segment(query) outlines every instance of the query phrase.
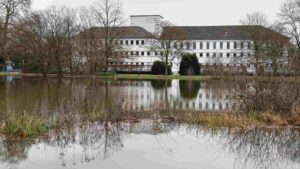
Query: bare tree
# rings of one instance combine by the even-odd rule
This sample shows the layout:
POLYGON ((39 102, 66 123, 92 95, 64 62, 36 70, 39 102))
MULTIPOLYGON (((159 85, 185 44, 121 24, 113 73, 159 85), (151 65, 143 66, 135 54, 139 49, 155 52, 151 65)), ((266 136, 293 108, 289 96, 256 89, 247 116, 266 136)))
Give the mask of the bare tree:
POLYGON ((120 29, 121 24, 122 26, 123 21, 122 8, 121 3, 117 0, 99 0, 91 7, 93 16, 95 20, 96 25, 101 27, 101 38, 103 42, 103 50, 105 67, 105 71, 108 71, 109 62, 115 59, 116 55, 115 54, 119 47, 117 43, 122 36, 122 29, 120 29))
POLYGON ((246 25, 244 28, 249 35, 254 45, 250 49, 252 54, 254 54, 254 58, 250 58, 250 60, 255 66, 257 75, 261 74, 266 66, 267 65, 271 64, 272 72, 276 74, 278 71, 278 63, 285 61, 283 58, 285 55, 286 48, 289 42, 289 38, 283 35, 279 31, 283 28, 278 25, 269 26, 265 14, 260 12, 256 12, 252 14, 248 14, 246 18, 242 22, 242 24, 246 25))
POLYGON ((72 72, 72 44, 71 39, 77 31, 76 18, 76 11, 73 10, 66 7, 62 7, 58 8, 53 6, 48 9, 44 11, 44 15, 47 22, 47 41, 49 44, 49 50, 54 59, 54 64, 58 72, 59 76, 61 76, 65 68, 69 68, 68 71, 72 72))
POLYGON ((25 18, 18 24, 16 32, 16 37, 13 39, 18 40, 14 43, 18 46, 24 49, 24 51, 25 55, 30 57, 24 58, 22 59, 27 61, 26 62, 27 67, 31 67, 36 65, 36 63, 44 77, 46 76, 50 68, 52 62, 52 58, 50 54, 49 47, 49 45, 46 39, 47 37, 47 21, 42 12, 34 12, 27 17, 25 18))
POLYGON ((300 0, 287 0, 282 4, 279 14, 278 12, 279 22, 282 27, 282 31, 292 38, 297 50, 290 48, 289 61, 290 68, 294 70, 299 71, 300 69, 300 0))
POLYGON ((265 32, 263 28, 268 25, 267 19, 265 14, 260 12, 256 12, 251 14, 247 14, 246 18, 240 22, 244 25, 246 25, 245 30, 249 35, 252 41, 253 45, 250 46, 251 53, 253 53, 254 57, 251 61, 255 66, 257 76, 260 72, 260 70, 262 65, 265 60, 265 49, 266 39, 265 32))
POLYGON ((88 73, 89 74, 95 74, 97 70, 100 66, 104 59, 103 58, 103 47, 102 38, 101 34, 95 26, 95 21, 91 10, 87 8, 81 8, 79 13, 80 27, 80 32, 73 40, 76 46, 75 51, 75 59, 73 60, 77 65, 77 69, 81 69, 79 71, 88 73))
POLYGON ((165 67, 165 75, 168 75, 168 68, 174 61, 176 57, 180 57, 181 54, 185 47, 186 48, 191 47, 191 45, 193 45, 188 42, 185 43, 184 40, 186 40, 186 32, 180 27, 173 26, 170 22, 164 21, 160 23, 160 28, 154 33, 155 37, 155 39, 151 41, 150 49, 160 53, 159 55, 162 62, 164 63, 165 67))
POLYGON ((10 60, 10 58, 8 54, 8 45, 11 39, 11 29, 13 26, 16 19, 17 18, 31 5, 31 0, 0 0, 0 53, 0 57, 4 57, 5 60, 10 60))

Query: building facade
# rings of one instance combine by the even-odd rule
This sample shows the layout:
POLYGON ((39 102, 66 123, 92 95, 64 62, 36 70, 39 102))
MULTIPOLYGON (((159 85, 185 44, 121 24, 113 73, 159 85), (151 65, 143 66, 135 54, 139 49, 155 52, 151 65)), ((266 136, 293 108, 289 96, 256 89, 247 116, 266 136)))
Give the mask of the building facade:
MULTIPOLYGON (((178 74, 179 70, 182 53, 188 53, 196 55, 200 63, 202 72, 217 71, 223 72, 224 71, 242 73, 240 72, 252 73, 256 73, 254 53, 255 55, 254 43, 249 34, 245 31, 248 26, 243 26, 172 26, 171 27, 182 30, 185 34, 185 38, 179 44, 175 44, 181 49, 180 55, 174 52, 175 59, 172 63, 172 70, 174 74, 178 74)), ((153 63, 162 59, 162 52, 153 48, 152 43, 155 39, 154 32, 159 29, 159 24, 163 18, 159 15, 135 15, 131 17, 131 26, 123 27, 127 31, 123 31, 123 35, 118 42, 122 48, 120 52, 124 58, 117 63, 111 63, 111 69, 120 72, 150 72, 153 63)), ((284 71, 287 64, 287 52, 283 52, 284 58, 277 61, 281 71, 284 71)), ((264 67, 264 71, 271 71, 271 60, 265 60, 260 62, 264 67)), ((263 27, 260 28, 275 35, 286 37, 273 31, 263 27)), ((167 31, 169 27, 161 28, 162 32, 167 31)))

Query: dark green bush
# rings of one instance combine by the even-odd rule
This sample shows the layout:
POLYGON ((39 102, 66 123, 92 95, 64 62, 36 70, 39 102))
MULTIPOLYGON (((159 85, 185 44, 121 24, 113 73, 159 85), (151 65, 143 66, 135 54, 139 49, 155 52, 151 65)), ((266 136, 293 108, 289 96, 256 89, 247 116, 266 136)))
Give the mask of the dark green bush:
POLYGON ((196 54, 183 54, 182 57, 182 61, 181 59, 179 74, 182 75, 199 75, 200 73, 200 65, 197 57, 196 54))
MULTIPOLYGON (((164 62, 159 61, 155 61, 153 64, 152 68, 151 69, 151 73, 154 75, 165 75, 165 66, 164 62)), ((172 74, 171 67, 172 66, 168 66, 168 75, 171 75, 172 74)))

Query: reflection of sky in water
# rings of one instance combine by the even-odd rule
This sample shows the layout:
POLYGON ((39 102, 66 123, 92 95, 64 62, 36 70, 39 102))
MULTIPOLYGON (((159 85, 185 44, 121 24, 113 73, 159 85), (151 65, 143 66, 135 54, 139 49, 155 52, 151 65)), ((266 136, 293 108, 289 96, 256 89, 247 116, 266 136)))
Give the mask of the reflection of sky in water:
MULTIPOLYGON (((290 148, 293 146, 299 146, 299 139, 296 144, 281 144, 285 141, 273 143, 266 135, 261 140, 269 139, 269 142, 252 143, 250 136, 254 136, 260 138, 262 132, 257 131, 238 137, 234 134, 214 133, 209 132, 202 129, 190 128, 186 126, 166 125, 160 125, 161 129, 160 134, 150 134, 154 132, 155 125, 149 121, 133 125, 123 124, 122 129, 119 134, 109 138, 107 144, 103 144, 106 138, 105 135, 93 143, 83 139, 78 135, 75 142, 61 146, 49 146, 49 143, 41 143, 33 146, 29 149, 27 159, 16 164, 8 164, 4 161, 1 166, 14 167, 21 169, 38 169, 42 168, 47 169, 73 169, 86 168, 93 169, 100 168, 123 169, 138 169, 142 168, 147 169, 197 169, 201 168, 210 169, 230 169, 234 168, 241 169, 263 168, 268 169, 283 169, 287 168, 292 169, 299 169, 300 163, 289 161, 290 155, 298 151, 292 149, 281 151, 285 148, 290 148), (265 147, 269 147, 265 151, 257 154, 251 154, 265 147), (233 150, 238 145, 240 149, 233 150), (121 139, 116 142, 116 137, 121 139), (253 144, 261 144, 259 147, 253 144), (239 144, 242 139, 243 144, 239 144), (243 140, 245 138, 250 140, 243 140), (266 153, 273 152, 270 154, 266 153)), ((272 131, 267 135, 272 135, 272 131)))

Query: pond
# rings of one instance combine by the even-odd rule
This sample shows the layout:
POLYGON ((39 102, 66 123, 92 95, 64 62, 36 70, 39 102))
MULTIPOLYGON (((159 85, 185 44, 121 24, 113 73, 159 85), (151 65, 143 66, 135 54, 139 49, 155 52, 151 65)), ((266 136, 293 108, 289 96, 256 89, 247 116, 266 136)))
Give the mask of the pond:
MULTIPOLYGON (((74 169, 85 168, 92 169, 101 168, 124 169, 138 169, 143 168, 148 169, 192 169, 196 168, 215 169, 254 169, 300 169, 300 130, 289 128, 235 130, 220 129, 216 130, 203 127, 177 123, 165 123, 154 118, 159 115, 176 112, 196 112, 200 111, 219 112, 228 112, 245 111, 249 109, 259 108, 245 102, 244 97, 239 91, 251 93, 258 88, 268 94, 273 90, 279 93, 287 87, 271 85, 265 82, 256 86, 253 81, 242 82, 217 80, 203 81, 184 81, 174 80, 170 81, 122 80, 106 80, 82 78, 78 79, 72 78, 59 79, 53 78, 44 79, 40 78, 0 77, 0 112, 23 112, 45 116, 63 113, 68 114, 95 111, 102 111, 120 116, 130 114, 134 114, 144 119, 136 122, 126 121, 108 121, 104 122, 90 121, 72 121, 72 125, 50 135, 36 140, 27 140, 17 141, 4 138, 0 139, 0 168, 37 169, 41 168, 50 169, 74 169)), ((299 85, 290 82, 288 88, 293 92, 282 91, 288 95, 298 95, 299 85)))

